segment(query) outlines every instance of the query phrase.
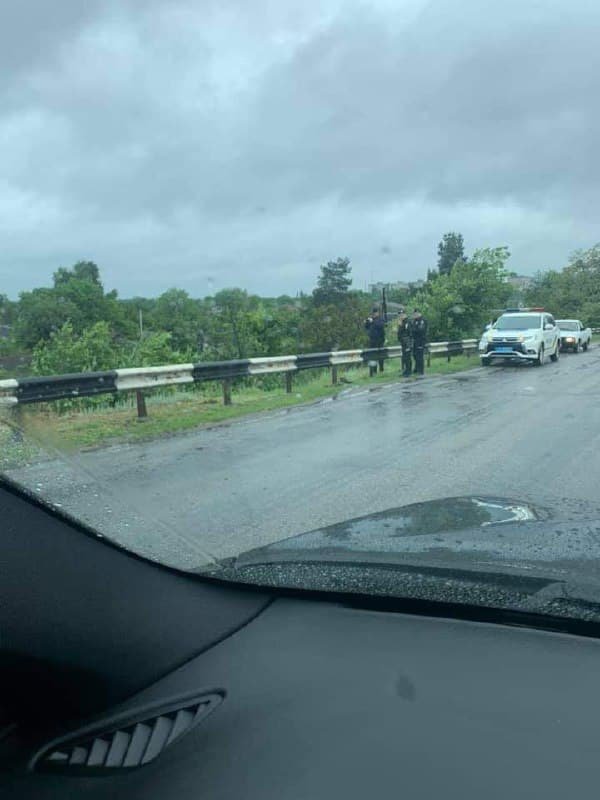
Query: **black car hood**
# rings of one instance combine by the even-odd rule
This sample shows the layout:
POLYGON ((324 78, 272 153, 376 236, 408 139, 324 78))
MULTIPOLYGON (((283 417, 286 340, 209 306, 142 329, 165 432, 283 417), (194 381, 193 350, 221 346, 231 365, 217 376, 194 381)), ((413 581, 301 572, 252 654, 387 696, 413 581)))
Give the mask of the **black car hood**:
POLYGON ((536 590, 557 583, 593 603, 600 603, 600 513, 587 519, 561 519, 561 509, 553 511, 514 499, 480 496, 441 499, 394 508, 288 538, 247 552, 221 565, 227 571, 235 571, 236 578, 272 584, 290 585, 298 574, 297 586, 311 582, 311 588, 331 588, 331 567, 337 570, 337 580, 342 589, 350 573, 375 569, 408 573, 423 570, 430 575, 437 570, 440 576, 480 579, 484 576, 506 579, 537 581, 536 590), (321 586, 326 574, 328 587, 321 586))

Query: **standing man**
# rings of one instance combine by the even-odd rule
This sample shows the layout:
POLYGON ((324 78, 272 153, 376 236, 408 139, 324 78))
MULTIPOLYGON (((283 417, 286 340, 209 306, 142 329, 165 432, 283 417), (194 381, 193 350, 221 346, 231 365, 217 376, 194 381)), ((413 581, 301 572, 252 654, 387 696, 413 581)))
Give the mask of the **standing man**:
POLYGON ((402 375, 408 378, 412 373, 412 352, 413 348, 412 327, 412 323, 403 307, 399 314, 399 322, 397 336, 402 349, 402 375))
POLYGON ((424 376, 424 356, 427 339, 427 322, 422 315, 419 309, 414 309, 413 317, 411 325, 413 344, 413 350, 415 362, 415 372, 417 376, 424 376))
MULTIPOLYGON (((372 310, 371 314, 367 319, 364 326, 368 335, 370 348, 383 348, 385 343, 385 321, 376 305, 372 310)), ((379 358, 379 371, 382 372, 384 367, 384 360, 379 358)))

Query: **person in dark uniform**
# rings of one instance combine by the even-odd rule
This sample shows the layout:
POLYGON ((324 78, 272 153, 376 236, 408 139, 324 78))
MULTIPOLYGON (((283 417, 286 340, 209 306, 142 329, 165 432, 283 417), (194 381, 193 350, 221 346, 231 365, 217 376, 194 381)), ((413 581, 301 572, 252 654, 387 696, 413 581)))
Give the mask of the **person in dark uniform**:
POLYGON ((397 337, 402 349, 402 376, 409 377, 412 373, 412 352, 413 348, 412 329, 412 323, 404 309, 400 309, 397 337))
POLYGON ((424 376, 424 357, 427 340, 427 322, 421 313, 419 309, 414 309, 413 318, 411 324, 411 329, 413 341, 413 351, 415 362, 415 374, 419 376, 424 376))
MULTIPOLYGON (((371 315, 367 319, 364 326, 368 335, 370 348, 382 348, 385 344, 385 321, 383 317, 380 313, 378 307, 373 307, 371 315)), ((379 371, 382 372, 384 367, 384 360, 379 358, 379 371)))

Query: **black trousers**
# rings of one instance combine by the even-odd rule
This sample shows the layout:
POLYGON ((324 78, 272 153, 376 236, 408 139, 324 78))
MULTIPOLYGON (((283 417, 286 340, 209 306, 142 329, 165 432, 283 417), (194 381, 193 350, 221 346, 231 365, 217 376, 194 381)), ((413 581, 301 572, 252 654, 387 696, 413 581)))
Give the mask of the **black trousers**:
POLYGON ((411 347, 408 345, 402 345, 402 373, 407 376, 412 373, 412 356, 411 347))
POLYGON ((413 350, 415 362, 415 373, 423 376, 425 367, 424 362, 425 344, 414 344, 414 348, 413 350))

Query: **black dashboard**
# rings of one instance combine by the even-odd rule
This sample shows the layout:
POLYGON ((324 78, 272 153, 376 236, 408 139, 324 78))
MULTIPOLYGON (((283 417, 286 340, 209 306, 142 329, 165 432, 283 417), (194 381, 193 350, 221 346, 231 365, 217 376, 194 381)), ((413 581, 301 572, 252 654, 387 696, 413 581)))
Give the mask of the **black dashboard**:
POLYGON ((290 596, 211 584, 152 565, 98 540, 7 486, 0 488, 0 508, 4 522, 2 595, 0 793, 4 799, 109 798, 113 800, 225 798, 295 799, 389 797, 426 798, 583 798, 595 796, 599 766, 598 676, 600 672, 600 640, 589 636, 366 607, 337 598, 290 596), (141 724, 151 728, 146 743, 166 718, 169 728, 145 764, 118 753, 117 739, 131 750, 141 724))

